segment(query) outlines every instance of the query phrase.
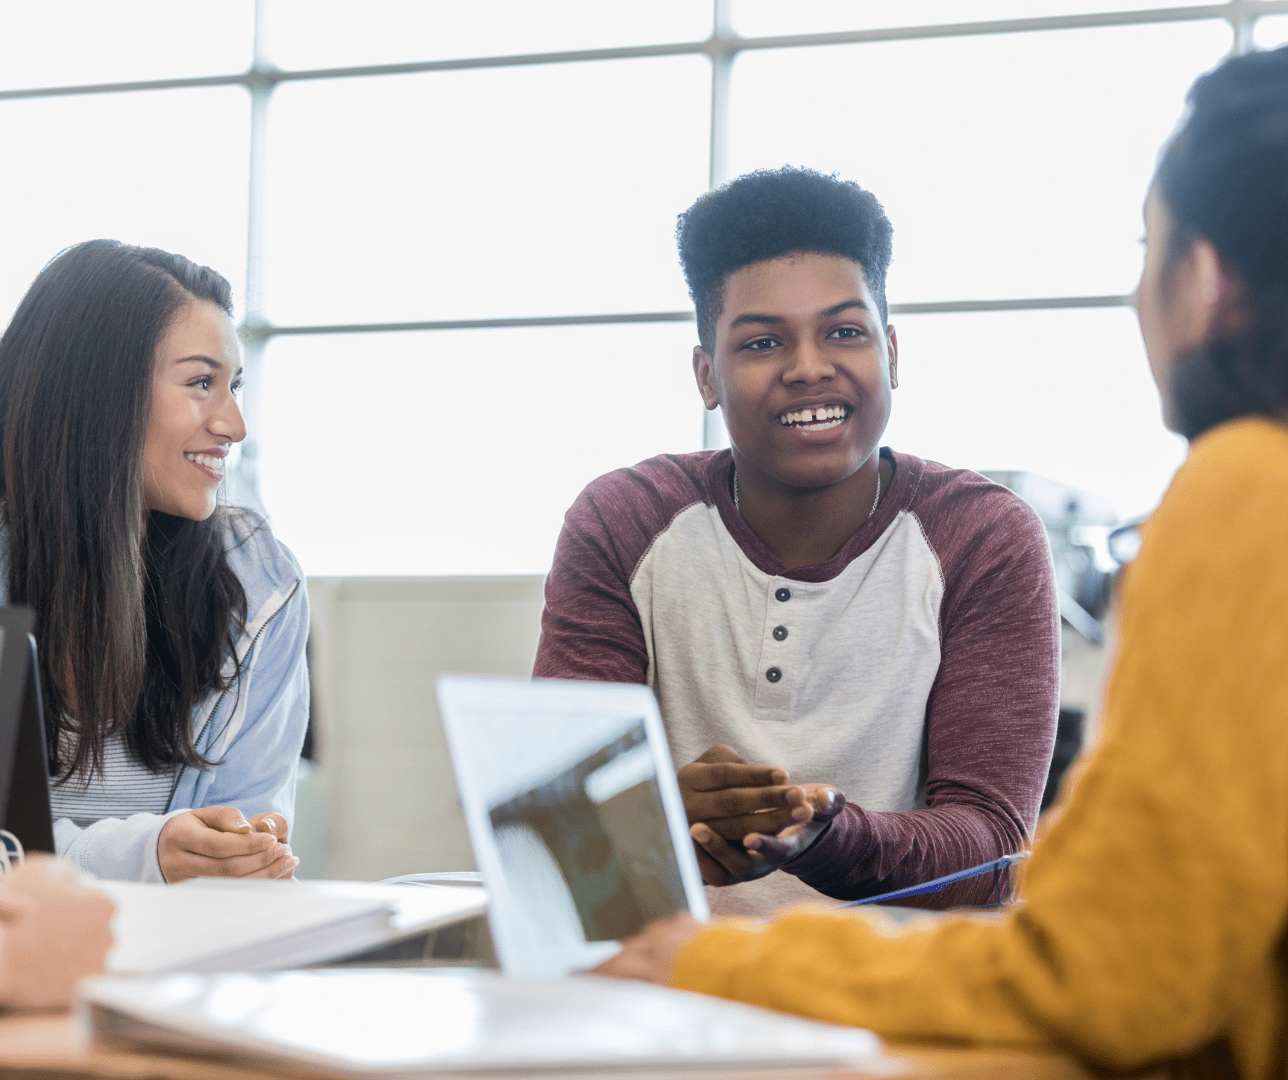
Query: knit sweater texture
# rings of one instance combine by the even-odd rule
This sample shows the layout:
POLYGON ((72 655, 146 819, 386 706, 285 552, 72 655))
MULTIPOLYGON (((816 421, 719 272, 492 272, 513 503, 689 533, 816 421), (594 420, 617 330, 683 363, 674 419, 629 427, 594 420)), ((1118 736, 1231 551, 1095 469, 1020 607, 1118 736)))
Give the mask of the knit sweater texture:
POLYGON ((717 923, 694 938, 679 954, 674 985, 873 1030, 889 1037, 1057 1048, 1100 1068, 1135 1069, 1173 1061, 1178 1076, 1217 1075, 1223 1061, 1249 1080, 1288 1075, 1288 433, 1285 425, 1244 418, 1200 436, 1146 529, 1143 547, 1122 588, 1119 653, 1108 685, 1099 742, 1067 785, 1055 815, 1035 845, 1019 902, 1002 915, 957 915, 897 931, 868 913, 795 909, 769 924, 717 923))

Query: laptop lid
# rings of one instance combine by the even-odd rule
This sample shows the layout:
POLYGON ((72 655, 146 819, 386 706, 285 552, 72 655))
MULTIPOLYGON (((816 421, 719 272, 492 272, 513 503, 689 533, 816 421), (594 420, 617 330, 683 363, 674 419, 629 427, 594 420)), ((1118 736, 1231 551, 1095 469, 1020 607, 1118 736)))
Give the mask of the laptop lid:
POLYGON ((16 835, 26 851, 55 852, 49 794, 48 759, 46 749, 35 640, 33 634, 34 614, 28 607, 0 607, 0 807, 3 811, 0 827, 16 835))
POLYGON ((474 856, 490 896, 489 919, 498 959, 508 975, 556 976, 593 966, 617 952, 617 942, 657 918, 683 911, 705 920, 707 904, 660 716, 651 690, 641 685, 448 675, 438 680, 437 695, 474 856))

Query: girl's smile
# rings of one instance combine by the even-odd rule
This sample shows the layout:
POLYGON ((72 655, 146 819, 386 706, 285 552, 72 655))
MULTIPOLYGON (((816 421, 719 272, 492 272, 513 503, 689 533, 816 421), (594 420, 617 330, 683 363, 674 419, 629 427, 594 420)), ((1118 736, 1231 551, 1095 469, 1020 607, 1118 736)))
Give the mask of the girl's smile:
POLYGON ((145 508, 195 520, 203 520, 213 513, 231 445, 245 438, 245 426, 235 396, 241 385, 240 348, 230 319, 216 304, 197 300, 179 308, 157 344, 143 458, 145 508))

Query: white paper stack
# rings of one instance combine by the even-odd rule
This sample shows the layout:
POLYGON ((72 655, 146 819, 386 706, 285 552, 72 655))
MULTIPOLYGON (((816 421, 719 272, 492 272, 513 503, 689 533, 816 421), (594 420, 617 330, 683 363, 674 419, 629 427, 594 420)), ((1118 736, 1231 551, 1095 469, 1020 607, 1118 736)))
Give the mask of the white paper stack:
POLYGON ((83 983, 82 998, 98 1040, 120 1044, 211 1051, 259 1062, 300 1064, 338 1076, 397 1077, 603 1069, 641 1071, 684 1069, 755 1071, 799 1068, 863 1070, 869 1076, 887 1071, 879 1040, 869 1032, 810 1021, 696 994, 592 976, 557 979, 518 979, 487 971, 334 969, 261 975, 195 975, 148 979, 98 978, 83 983))
POLYGON ((92 886, 110 895, 117 907, 112 928, 116 942, 107 960, 108 971, 117 974, 147 974, 279 970, 338 959, 484 913, 487 897, 483 889, 439 886, 376 885, 356 882, 277 882, 256 880, 202 878, 172 886, 99 880, 92 886))

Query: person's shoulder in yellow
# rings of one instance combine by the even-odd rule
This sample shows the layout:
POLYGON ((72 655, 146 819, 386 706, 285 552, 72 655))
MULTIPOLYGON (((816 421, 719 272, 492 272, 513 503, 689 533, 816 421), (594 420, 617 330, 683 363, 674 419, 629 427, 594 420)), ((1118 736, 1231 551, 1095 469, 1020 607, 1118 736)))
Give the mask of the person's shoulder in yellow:
MULTIPOLYGON (((1175 477, 1165 499, 1144 528, 1151 542, 1167 544, 1167 555, 1180 557, 1187 548, 1214 542, 1231 553, 1264 547, 1275 556, 1273 569, 1278 569, 1285 535, 1274 531, 1272 522, 1288 523, 1288 422, 1262 417, 1243 417, 1209 429, 1193 441, 1188 458, 1175 477)), ((1213 570, 1222 575, 1231 567, 1225 561, 1213 570)))

